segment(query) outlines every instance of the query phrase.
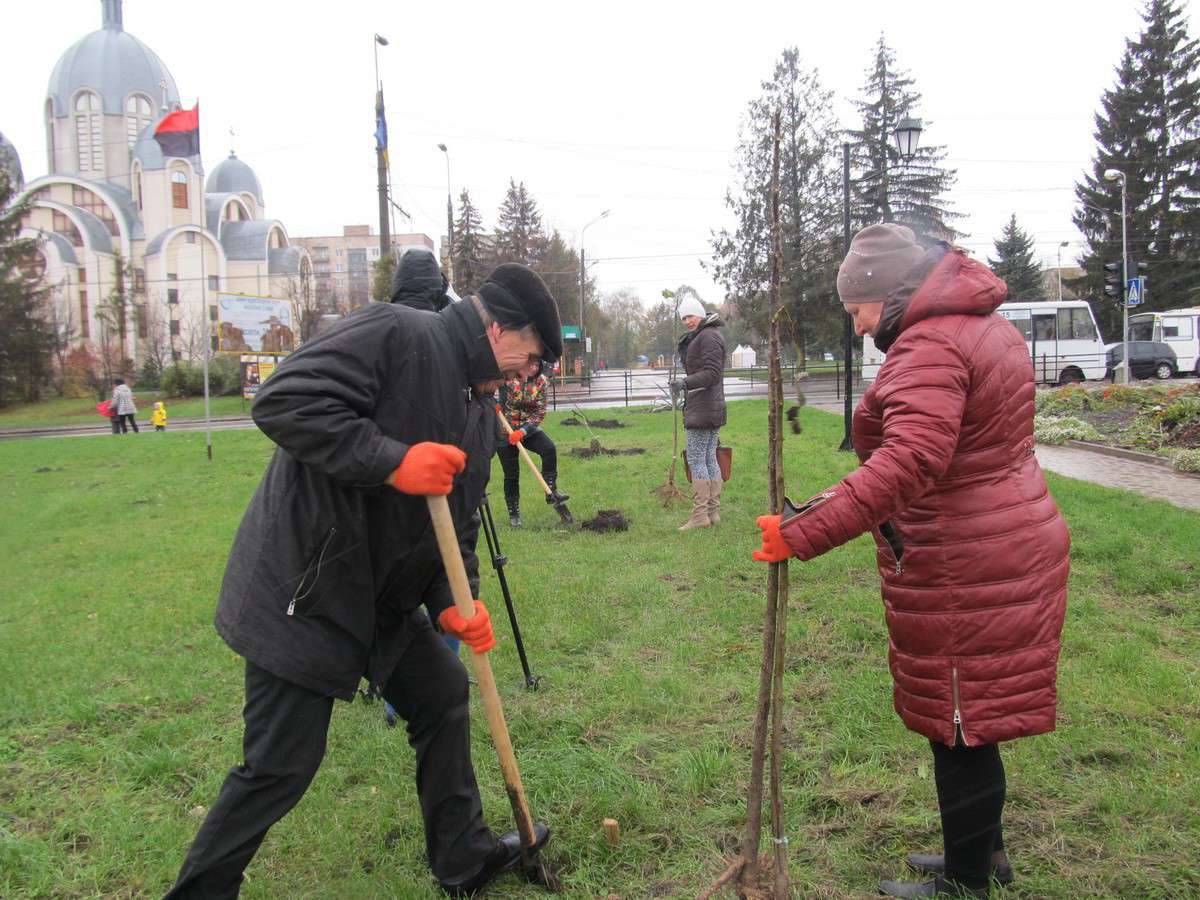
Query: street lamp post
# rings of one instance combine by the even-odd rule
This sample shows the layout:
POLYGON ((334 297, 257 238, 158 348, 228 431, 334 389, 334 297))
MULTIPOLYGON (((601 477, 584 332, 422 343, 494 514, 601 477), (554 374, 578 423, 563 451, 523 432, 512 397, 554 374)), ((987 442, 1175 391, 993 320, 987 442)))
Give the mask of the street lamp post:
POLYGON ((452 193, 450 173, 450 161, 448 149, 445 143, 440 143, 436 146, 445 154, 446 161, 447 181, 447 242, 448 246, 447 261, 447 279, 453 283, 454 277, 453 265, 454 255, 453 214, 452 203, 452 193))
MULTIPOLYGON (((382 259, 390 250, 390 237, 388 224, 389 198, 387 179, 386 147, 380 146, 378 136, 376 149, 377 159, 378 197, 380 230, 380 254, 382 259)), ((376 32, 373 37, 373 48, 375 67, 377 132, 384 114, 383 94, 378 69, 378 46, 388 46, 388 40, 376 32)))
MULTIPOLYGON (((853 348, 854 330, 852 317, 845 312, 843 332, 844 392, 844 437, 839 449, 852 451, 853 385, 853 348)), ((906 118, 898 122, 892 133, 902 160, 906 162, 916 153, 922 128, 921 120, 906 118)), ((850 143, 843 142, 843 226, 844 254, 849 255, 851 237, 851 190, 850 167, 850 143)), ((883 158, 886 164, 886 151, 883 158)))
POLYGON ((1058 245, 1057 252, 1057 269, 1058 291, 1058 301, 1062 303, 1062 276, 1061 253, 1062 248, 1069 246, 1069 241, 1063 241, 1058 245))
POLYGON ((1120 294, 1123 312, 1122 365, 1121 383, 1128 384, 1130 377, 1128 341, 1129 318, 1127 293, 1129 281, 1127 239, 1127 181, 1125 173, 1117 169, 1109 169, 1104 172, 1104 178, 1109 181, 1119 181, 1121 186, 1122 275, 1123 283, 1120 294))
POLYGON ((584 321, 584 316, 586 269, 584 242, 587 228, 605 218, 609 215, 610 210, 606 209, 582 227, 580 231, 579 247, 580 261, 579 304, 580 330, 581 380, 586 380, 587 375, 586 332, 584 321))

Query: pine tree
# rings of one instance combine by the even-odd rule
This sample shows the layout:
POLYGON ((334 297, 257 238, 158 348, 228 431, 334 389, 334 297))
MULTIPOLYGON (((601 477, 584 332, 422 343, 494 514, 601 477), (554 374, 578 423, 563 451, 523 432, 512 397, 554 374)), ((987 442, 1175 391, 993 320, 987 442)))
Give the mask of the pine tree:
POLYGON ((750 103, 739 140, 737 162, 740 185, 727 193, 726 204, 737 220, 736 230, 714 232, 711 273, 736 299, 739 316, 760 333, 765 333, 766 298, 770 277, 771 229, 771 175, 773 148, 773 116, 777 108, 781 113, 780 216, 782 243, 782 298, 786 314, 783 325, 802 351, 836 345, 841 326, 841 309, 836 300, 836 272, 840 259, 841 190, 838 131, 832 108, 832 94, 822 87, 817 71, 802 66, 797 49, 784 50, 769 81, 762 82, 762 94, 750 103))
POLYGON ((988 259, 989 265, 997 276, 1003 279, 1008 286, 1008 300, 1033 300, 1044 299, 1043 275, 1040 265, 1034 260, 1034 240, 1018 225, 1015 212, 1004 227, 1000 238, 994 241, 997 259, 988 259))
POLYGON ((6 168, 0 165, 0 407, 18 401, 35 402, 50 379, 55 336, 44 309, 45 291, 40 285, 40 254, 37 240, 20 237, 24 218, 30 210, 27 197, 12 203, 16 192, 6 168))
POLYGON ((468 191, 464 188, 460 194, 459 212, 454 227, 454 258, 453 262, 454 288, 459 295, 464 297, 475 291, 487 273, 490 253, 487 236, 482 229, 482 218, 472 202, 468 191))
MULTIPOLYGON (((1125 226, 1130 259, 1148 264, 1146 303, 1151 310, 1189 305, 1200 288, 1200 79, 1200 45, 1187 35, 1186 18, 1176 0, 1148 0, 1143 12, 1144 28, 1136 40, 1127 41, 1116 75, 1116 84, 1101 96, 1101 110, 1095 115, 1097 151, 1090 171, 1076 185, 1077 209, 1073 220, 1087 240, 1080 262, 1087 274, 1074 284, 1085 293, 1103 297, 1104 263, 1121 261, 1121 182, 1105 180, 1104 172, 1113 168, 1125 173, 1127 189, 1125 226)), ((1120 335, 1122 315, 1119 304, 1108 302, 1095 305, 1106 335, 1120 335)))
MULTIPOLYGON (((548 237, 539 233, 534 241, 535 257, 529 264, 541 275, 558 307, 561 323, 574 323, 579 321, 579 256, 575 249, 567 243, 558 231, 554 230, 548 237)), ((585 284, 587 308, 592 310, 594 285, 589 278, 585 284)), ((587 333, 591 333, 590 322, 587 333)))
POLYGON ((880 35, 872 66, 867 70, 862 99, 855 102, 862 119, 862 130, 850 132, 852 165, 859 173, 853 184, 852 215, 855 230, 878 222, 898 222, 909 226, 921 237, 952 240, 962 235, 949 224, 963 216, 949 209, 945 196, 956 180, 956 171, 942 166, 946 154, 943 146, 920 146, 911 160, 902 160, 893 137, 896 126, 905 118, 916 118, 921 98, 908 71, 899 67, 894 52, 880 35))
POLYGON ((540 248, 538 243, 543 238, 541 217, 536 202, 525 187, 524 182, 517 183, 510 178, 510 185, 498 214, 497 225, 494 234, 495 263, 516 262, 528 265, 533 262, 540 248))

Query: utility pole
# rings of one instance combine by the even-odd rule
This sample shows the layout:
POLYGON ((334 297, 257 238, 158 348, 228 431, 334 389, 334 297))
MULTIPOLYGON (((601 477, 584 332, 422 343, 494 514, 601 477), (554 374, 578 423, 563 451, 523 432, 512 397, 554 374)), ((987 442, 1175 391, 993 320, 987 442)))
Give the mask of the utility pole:
POLYGON ((379 215, 380 229, 380 258, 384 259, 390 250, 388 167, 387 144, 388 143, 382 83, 379 78, 378 61, 378 46, 388 46, 388 40, 376 32, 373 37, 373 48, 375 67, 376 95, 376 143, 379 215))

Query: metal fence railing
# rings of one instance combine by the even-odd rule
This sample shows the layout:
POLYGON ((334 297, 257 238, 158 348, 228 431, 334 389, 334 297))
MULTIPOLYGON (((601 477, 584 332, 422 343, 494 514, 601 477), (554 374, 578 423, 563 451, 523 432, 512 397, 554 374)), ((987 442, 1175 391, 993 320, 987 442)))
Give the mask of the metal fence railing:
MULTIPOLYGON (((572 405, 615 406, 646 405, 660 403, 670 406, 669 382, 671 375, 670 369, 601 370, 584 378, 578 376, 550 377, 548 402, 551 409, 569 409, 572 405)), ((802 387, 807 397, 817 402, 842 398, 844 368, 839 361, 801 368, 809 374, 802 387)), ((724 370, 724 391, 727 399, 766 396, 768 383, 766 366, 724 370)), ((787 365, 782 371, 786 395, 790 395, 797 370, 796 365, 787 365)), ((854 370, 854 385, 861 385, 861 367, 856 364, 854 370)), ((683 378, 683 372, 676 369, 676 378, 683 378)))

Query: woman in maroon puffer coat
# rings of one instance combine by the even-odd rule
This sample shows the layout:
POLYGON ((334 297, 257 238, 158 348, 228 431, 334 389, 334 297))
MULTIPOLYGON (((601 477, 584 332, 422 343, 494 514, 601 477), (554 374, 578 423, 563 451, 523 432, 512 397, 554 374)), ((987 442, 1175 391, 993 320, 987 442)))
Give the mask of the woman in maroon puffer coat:
POLYGON ((896 897, 934 896, 940 892, 986 896, 990 877, 1004 884, 1012 879, 1000 831, 1006 784, 997 742, 1053 731, 1056 713, 1056 671, 1066 599, 1069 535, 1033 453, 1034 386, 1028 350, 1016 328, 994 311, 1006 298, 1007 286, 983 265, 945 243, 923 251, 907 227, 888 224, 867 227, 856 236, 838 274, 838 292, 860 335, 869 333, 888 358, 854 414, 853 444, 863 464, 843 480, 785 515, 760 517, 763 547, 753 555, 760 560, 811 559, 869 530, 874 534, 887 622, 895 709, 909 728, 931 739, 945 855, 908 857, 911 866, 936 877, 924 882, 883 882, 881 891, 896 897))

